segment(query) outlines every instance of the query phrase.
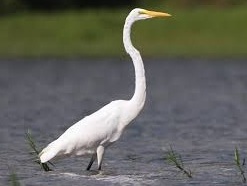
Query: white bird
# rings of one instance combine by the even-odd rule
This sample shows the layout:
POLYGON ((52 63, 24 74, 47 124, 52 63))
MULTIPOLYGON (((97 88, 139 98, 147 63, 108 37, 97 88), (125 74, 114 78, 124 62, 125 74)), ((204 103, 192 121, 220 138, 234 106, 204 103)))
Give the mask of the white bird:
POLYGON ((145 72, 143 62, 139 52, 132 44, 130 36, 132 24, 136 21, 156 17, 163 17, 170 16, 170 14, 159 12, 144 10, 146 9, 134 8, 129 14, 126 19, 123 31, 123 41, 126 52, 129 54, 133 61, 135 72, 135 91, 133 97, 129 100, 119 100, 113 101, 94 113, 84 118, 67 129, 59 138, 52 142, 45 148, 41 152, 39 155, 41 163, 45 163, 54 158, 57 158, 74 155, 80 156, 87 155, 92 155, 89 165, 86 167, 89 171, 96 158, 98 162, 98 170, 101 170, 102 161, 104 154, 106 148, 113 143, 118 140, 126 127, 139 113, 142 109, 144 105, 146 97, 146 87, 145 72))

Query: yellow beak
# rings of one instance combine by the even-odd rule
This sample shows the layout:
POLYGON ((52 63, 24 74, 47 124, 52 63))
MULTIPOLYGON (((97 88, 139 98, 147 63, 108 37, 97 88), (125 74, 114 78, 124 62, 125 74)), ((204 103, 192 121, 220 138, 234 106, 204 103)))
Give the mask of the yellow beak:
POLYGON ((146 10, 142 10, 141 13, 146 14, 152 17, 167 17, 172 16, 170 14, 161 12, 150 11, 146 10))

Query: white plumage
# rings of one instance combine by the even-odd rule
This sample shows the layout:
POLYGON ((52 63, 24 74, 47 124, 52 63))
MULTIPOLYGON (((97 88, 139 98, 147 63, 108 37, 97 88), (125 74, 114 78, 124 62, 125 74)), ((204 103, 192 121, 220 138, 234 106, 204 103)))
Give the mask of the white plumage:
POLYGON ((95 153, 95 149, 99 146, 104 144, 104 146, 113 142, 117 140, 120 136, 123 125, 117 125, 114 123, 120 123, 120 118, 118 113, 122 111, 127 103, 128 102, 119 100, 120 101, 114 101, 89 116, 87 116, 69 128, 56 140, 51 143, 42 151, 40 156, 41 162, 46 162, 56 156, 57 157, 73 154, 74 155, 79 155, 91 154, 95 153))
POLYGON ((131 57, 133 61, 135 69, 136 83, 134 96, 129 100, 121 100, 113 101, 94 113, 84 118, 67 129, 59 138, 52 142, 45 148, 42 151, 39 156, 42 163, 44 163, 54 158, 58 158, 72 155, 81 156, 91 154, 92 156, 91 160, 87 168, 89 171, 97 156, 98 164, 98 169, 100 170, 105 149, 111 144, 119 139, 124 129, 139 113, 142 109, 144 105, 146 97, 146 84, 144 66, 139 51, 134 48, 131 42, 130 35, 132 25, 135 21, 155 17, 161 17, 170 16, 169 14, 145 10, 144 9, 136 8, 130 12, 126 19, 123 31, 123 39, 125 50, 131 57))

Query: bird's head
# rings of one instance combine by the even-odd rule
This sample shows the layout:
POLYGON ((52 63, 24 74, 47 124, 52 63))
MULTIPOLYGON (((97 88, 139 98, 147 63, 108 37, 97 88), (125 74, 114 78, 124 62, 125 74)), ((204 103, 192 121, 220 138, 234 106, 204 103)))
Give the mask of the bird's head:
POLYGON ((170 14, 161 12, 151 11, 139 8, 136 8, 132 10, 129 15, 131 17, 135 20, 140 20, 156 17, 166 17, 171 16, 170 14))

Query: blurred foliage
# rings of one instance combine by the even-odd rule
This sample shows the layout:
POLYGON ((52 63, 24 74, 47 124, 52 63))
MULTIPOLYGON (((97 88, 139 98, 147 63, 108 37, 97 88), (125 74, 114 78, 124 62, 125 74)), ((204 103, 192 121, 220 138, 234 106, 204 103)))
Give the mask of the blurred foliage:
POLYGON ((0 3, 0 14, 11 13, 21 9, 23 9, 24 6, 22 2, 19 1, 21 0, 1 0, 0 3))
POLYGON ((23 4, 27 5, 29 9, 39 9, 46 10, 63 9, 74 8, 74 9, 90 7, 98 8, 99 7, 120 7, 129 5, 130 6, 135 4, 136 0, 117 0, 119 1, 113 0, 103 0, 99 1, 85 0, 79 0, 81 1, 75 0, 20 0, 18 1, 22 1, 23 4))
MULTIPOLYGON (((116 57, 125 56, 122 41, 122 29, 125 18, 130 9, 121 9, 117 10, 101 9, 99 10, 91 9, 80 11, 68 11, 52 13, 36 12, 19 13, 12 16, 5 16, 0 19, 0 58, 74 58, 97 57, 116 57)), ((170 19, 155 19, 136 23, 133 28, 132 39, 134 44, 145 56, 154 57, 202 57, 206 58, 217 57, 226 58, 230 57, 247 58, 247 26, 246 22, 247 12, 247 5, 226 9, 222 8, 200 7, 193 9, 185 9, 162 7, 152 7, 152 9, 165 10, 173 15, 170 19)))
POLYGON ((14 15, 1 17, 0 22, 0 58, 51 57, 106 57, 121 56, 124 52, 122 44, 122 27, 125 17, 132 8, 136 6, 151 9, 166 11, 172 14, 172 18, 165 21, 155 20, 143 22, 142 24, 136 24, 133 34, 133 41, 146 56, 162 57, 167 56, 198 57, 247 57, 246 35, 247 29, 246 19, 247 15, 247 0, 206 0, 202 1, 194 0, 167 0, 159 1, 137 0, 124 0, 118 1, 114 0, 100 1, 91 1, 81 0, 80 2, 73 0, 0 0, 0 14, 4 14, 18 12, 14 15), (114 10, 108 8, 124 5, 128 7, 114 10), (49 11, 66 9, 66 11, 60 11, 50 14, 49 11), (85 8, 84 10, 76 11, 81 8, 85 8), (99 10, 94 8, 99 6, 99 10))
POLYGON ((207 6, 226 7, 236 5, 241 5, 247 2, 247 0, 205 0, 201 1, 197 0, 167 0, 159 1, 137 0, 107 0, 103 1, 81 0, 80 1, 76 0, 0 0, 0 14, 11 13, 26 10, 24 11, 42 10, 48 11, 66 9, 76 9, 89 8, 87 7, 94 8, 99 8, 125 7, 127 6, 132 7, 137 6, 148 7, 152 7, 157 6, 155 7, 167 6, 187 8, 191 8, 199 6, 207 6))
POLYGON ((155 1, 139 0, 138 3, 143 6, 157 6, 155 7, 163 6, 187 8, 192 8, 202 6, 214 6, 218 8, 219 7, 227 7, 231 6, 247 4, 247 1, 245 0, 205 0, 201 1, 197 0, 171 0, 155 1))
POLYGON ((89 8, 87 7, 94 8, 106 8, 121 7, 132 6, 136 5, 137 1, 138 0, 117 0, 119 1, 113 0, 94 1, 90 0, 79 0, 81 1, 75 0, 0 0, 0 14, 4 14, 16 12, 25 10, 26 11, 40 10, 45 11, 59 10, 68 9, 76 9, 89 8))

